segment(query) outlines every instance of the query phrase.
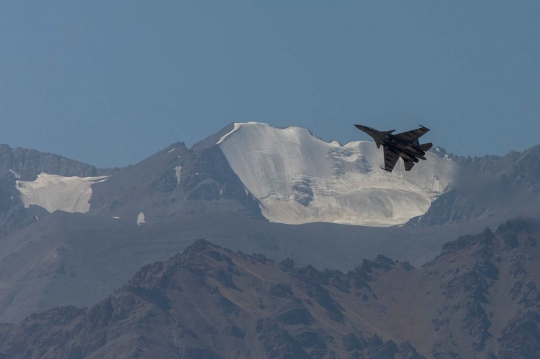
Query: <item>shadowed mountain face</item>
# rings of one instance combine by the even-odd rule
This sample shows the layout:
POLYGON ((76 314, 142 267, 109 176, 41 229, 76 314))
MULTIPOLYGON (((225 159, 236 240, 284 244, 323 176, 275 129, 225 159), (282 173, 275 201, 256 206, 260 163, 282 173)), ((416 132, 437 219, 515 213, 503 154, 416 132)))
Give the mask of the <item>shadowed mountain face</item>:
POLYGON ((485 156, 478 158, 451 156, 452 159, 461 164, 479 171, 491 174, 497 177, 504 177, 518 182, 531 189, 536 190, 540 189, 540 144, 522 152, 517 152, 513 151, 504 156, 485 156))
POLYGON ((196 213, 221 212, 236 212, 251 217, 263 219, 256 199, 246 189, 238 177, 232 170, 221 150, 216 146, 205 147, 197 144, 193 149, 187 149, 183 143, 176 143, 135 165, 127 167, 114 176, 92 186, 92 193, 90 214, 94 215, 136 219, 139 213, 144 213, 147 222, 157 222, 173 217, 180 217, 196 213))
POLYGON ((459 167, 454 182, 449 190, 437 198, 425 214, 411 219, 405 226, 412 227, 417 226, 421 227, 451 224, 462 224, 493 216, 509 219, 518 216, 537 216, 540 212, 540 208, 536 204, 540 199, 540 146, 535 146, 521 153, 511 152, 505 156, 485 156, 480 158, 460 157, 452 155, 447 155, 443 149, 435 148, 432 152, 440 156, 451 158, 459 167))
POLYGON ((30 316, 19 324, 6 324, 0 327, 0 351, 7 358, 333 358, 413 359, 425 357, 438 359, 453 358, 538 358, 540 354, 540 296, 538 292, 540 268, 540 228, 535 221, 515 220, 500 226, 495 233, 488 230, 474 236, 466 236, 445 245, 439 257, 421 268, 380 256, 373 261, 364 260, 362 264, 346 274, 338 271, 319 271, 310 266, 298 268, 291 259, 276 263, 263 256, 235 253, 201 240, 167 261, 147 265, 138 272, 128 284, 91 309, 57 308, 30 316))

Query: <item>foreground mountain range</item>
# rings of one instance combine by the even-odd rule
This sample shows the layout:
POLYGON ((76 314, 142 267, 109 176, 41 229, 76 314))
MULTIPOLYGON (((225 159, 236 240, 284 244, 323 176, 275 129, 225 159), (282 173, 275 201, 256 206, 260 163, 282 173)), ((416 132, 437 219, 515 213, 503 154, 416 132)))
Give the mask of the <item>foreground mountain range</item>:
POLYGON ((540 231, 538 221, 514 220, 501 225, 494 233, 488 229, 474 236, 465 236, 446 244, 436 259, 419 268, 380 255, 373 261, 366 260, 347 273, 336 271, 320 271, 310 266, 298 268, 291 258, 277 263, 261 255, 247 255, 241 252, 235 253, 202 240, 170 259, 145 266, 122 288, 90 309, 80 309, 72 306, 54 309, 30 316, 19 324, 6 324, 0 327, 0 351, 5 358, 322 358, 416 359, 477 358, 501 359, 536 358, 540 357, 540 295, 538 291, 540 266, 540 231))

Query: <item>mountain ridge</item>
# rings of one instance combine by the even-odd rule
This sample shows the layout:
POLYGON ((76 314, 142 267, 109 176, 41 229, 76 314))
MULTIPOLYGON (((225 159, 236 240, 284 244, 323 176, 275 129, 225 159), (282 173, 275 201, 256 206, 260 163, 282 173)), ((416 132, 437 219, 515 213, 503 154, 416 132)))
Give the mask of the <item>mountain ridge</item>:
MULTIPOLYGON (((353 226, 323 223, 315 223, 293 226, 263 221, 236 213, 213 213, 192 215, 182 219, 174 218, 168 221, 138 225, 130 220, 63 212, 58 211, 44 217, 17 233, 2 239, 3 249, 0 256, 0 321, 18 321, 30 313, 61 305, 90 306, 101 300, 123 284, 139 268, 147 263, 167 259, 172 252, 182 251, 196 238, 206 238, 219 245, 236 250, 261 253, 274 260, 282 260, 288 257, 303 265, 311 264, 320 269, 324 268, 350 270, 362 256, 373 260, 379 253, 401 260, 421 264, 435 257, 444 243, 454 238, 453 234, 463 230, 452 225, 441 230, 437 228, 384 228, 353 226)), ((463 233, 474 233, 485 225, 496 226, 498 218, 490 218, 491 222, 483 222, 475 227, 471 227, 463 233)))
POLYGON ((374 359, 469 358, 503 359, 512 358, 533 359, 540 353, 540 295, 537 291, 539 262, 530 259, 539 255, 540 227, 537 220, 517 219, 501 224, 494 233, 488 229, 476 235, 464 236, 445 245, 436 259, 420 268, 382 256, 368 260, 347 273, 296 266, 291 259, 276 263, 259 254, 248 255, 223 248, 201 239, 166 261, 146 265, 122 288, 90 309, 58 308, 32 315, 19 324, 0 325, 0 351, 9 358, 111 358, 136 357, 197 358, 267 357, 280 358, 352 358, 365 357, 374 359))
MULTIPOLYGON (((90 214, 117 217, 129 216, 135 221, 142 212, 147 221, 159 221, 166 218, 210 211, 230 211, 278 222, 299 223, 323 221, 355 224, 423 226, 474 220, 506 209, 495 208, 461 189, 462 183, 471 178, 487 176, 489 181, 521 183, 525 191, 536 190, 540 173, 537 163, 540 156, 538 145, 520 154, 511 153, 504 157, 486 156, 476 159, 454 156, 439 148, 431 149, 432 156, 459 166, 451 177, 435 187, 422 189, 414 184, 413 176, 404 182, 400 174, 386 185, 387 178, 379 174, 372 184, 363 184, 363 177, 356 174, 354 167, 360 166, 364 172, 375 166, 361 159, 364 152, 371 153, 372 163, 381 154, 373 149, 356 150, 351 147, 364 142, 354 142, 343 146, 334 141, 324 142, 307 130, 297 127, 280 128, 258 123, 230 123, 218 132, 196 143, 189 149, 181 142, 173 144, 138 163, 119 169, 100 169, 52 154, 41 154, 36 151, 2 147, 0 159, 0 186, 4 209, 0 214, 4 219, 0 234, 7 235, 36 219, 33 213, 26 214, 29 201, 18 202, 19 190, 13 189, 17 181, 32 181, 41 173, 69 176, 109 175, 106 182, 90 186, 93 192, 89 202, 90 214), (318 164, 312 167, 319 172, 324 168, 331 175, 309 174, 311 170, 292 169, 255 179, 253 175, 281 163, 287 163, 286 154, 294 152, 294 146, 279 156, 273 146, 284 141, 270 141, 270 147, 257 149, 241 148, 230 154, 233 137, 251 127, 257 134, 267 128, 277 133, 306 132, 306 138, 312 138, 319 147, 318 164), (430 214, 442 205, 454 206, 451 215, 430 214), (14 163, 14 158, 27 158, 27 168, 21 173, 14 163), (274 177, 275 183, 262 184, 274 177), (361 212, 360 208, 371 208, 368 212, 361 212), (12 204, 6 199, 14 197, 12 204), (250 165, 246 167, 244 156, 250 165), (218 144, 224 136, 228 138, 218 144), (272 153, 269 158, 265 151, 272 153), (14 157, 15 152, 23 153, 14 157)), ((433 176, 437 182, 440 176, 427 173, 423 177, 433 176)), ((262 141, 254 137, 251 141, 260 145, 262 141)))

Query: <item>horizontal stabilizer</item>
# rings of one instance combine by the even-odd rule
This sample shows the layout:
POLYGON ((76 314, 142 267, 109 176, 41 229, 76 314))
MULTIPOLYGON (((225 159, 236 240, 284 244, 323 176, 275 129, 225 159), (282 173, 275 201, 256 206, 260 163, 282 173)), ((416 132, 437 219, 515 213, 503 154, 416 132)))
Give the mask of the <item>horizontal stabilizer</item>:
POLYGON ((409 171, 413 168, 414 164, 415 163, 409 160, 403 159, 405 170, 405 171, 409 171))
POLYGON ((419 146, 419 147, 422 151, 427 152, 431 147, 432 149, 433 144, 431 143, 426 143, 419 146))

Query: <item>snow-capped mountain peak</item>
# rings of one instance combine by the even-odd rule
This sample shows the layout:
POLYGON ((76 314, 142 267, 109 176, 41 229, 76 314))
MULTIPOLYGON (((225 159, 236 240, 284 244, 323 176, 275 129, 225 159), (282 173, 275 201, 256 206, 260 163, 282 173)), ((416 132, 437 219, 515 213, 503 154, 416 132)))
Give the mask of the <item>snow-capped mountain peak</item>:
POLYGON ((309 130, 298 127, 278 128, 262 123, 234 123, 234 128, 217 142, 234 171, 252 194, 260 201, 263 215, 271 221, 294 224, 313 222, 329 222, 381 226, 395 225, 404 223, 413 217, 421 215, 427 211, 431 202, 446 189, 451 182, 455 171, 453 161, 428 153, 426 161, 417 166, 410 172, 405 172, 401 160, 391 174, 379 169, 382 159, 382 150, 376 148, 375 143, 364 141, 351 142, 342 146, 337 141, 325 142, 311 134, 309 130))

